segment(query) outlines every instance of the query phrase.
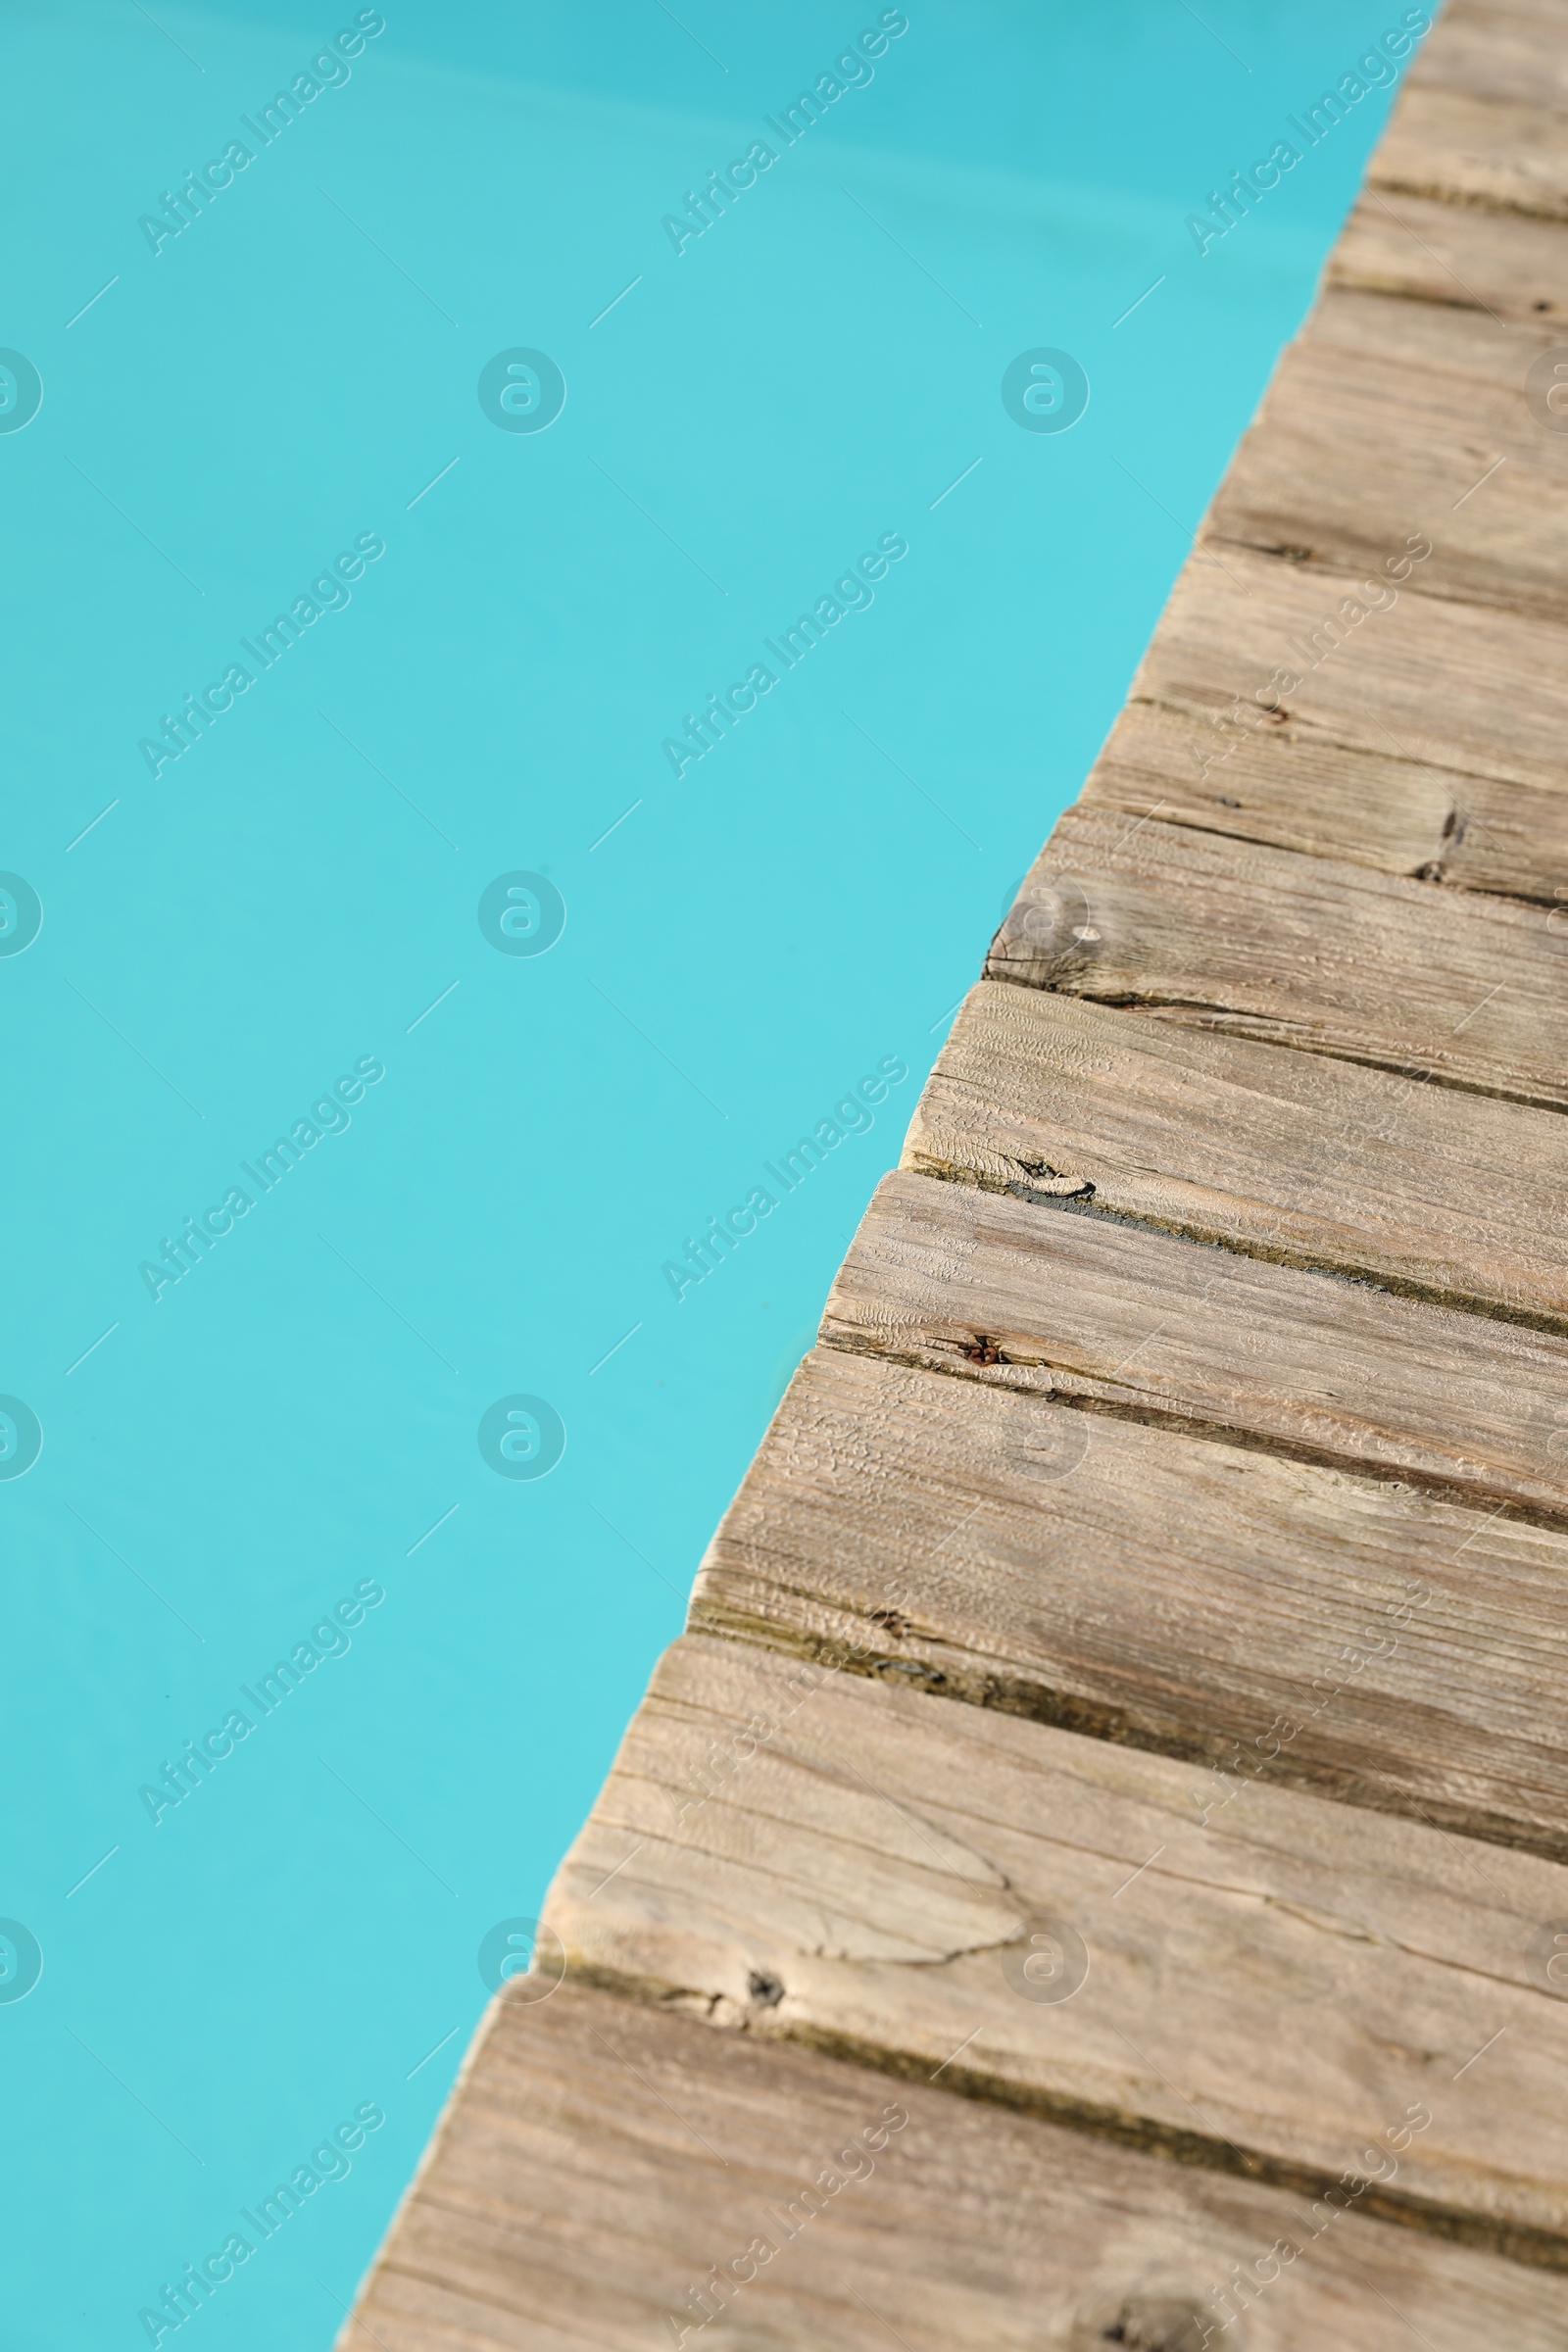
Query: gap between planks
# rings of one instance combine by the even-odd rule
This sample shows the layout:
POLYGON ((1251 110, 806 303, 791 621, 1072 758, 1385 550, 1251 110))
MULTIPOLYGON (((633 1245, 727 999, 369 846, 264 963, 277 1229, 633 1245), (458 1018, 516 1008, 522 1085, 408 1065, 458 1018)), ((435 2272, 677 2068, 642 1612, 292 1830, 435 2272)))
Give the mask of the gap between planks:
POLYGON ((1284 1267, 1059 1201, 1048 1206, 898 1169, 881 1179, 830 1290, 818 1341, 835 1348, 1230 1442, 1413 1487, 1440 1497, 1568 1533, 1568 1341, 1485 1317, 1402 1298, 1348 1276, 1284 1267))
POLYGON ((1542 1109, 1568 1110, 1568 923, 1560 936, 1542 909, 1377 874, 1364 866, 1201 835, 1152 819, 1134 828, 1102 809, 1071 808, 1062 814, 991 946, 985 975, 1161 1018, 1542 1109))
POLYGON ((997 2107, 981 2108, 928 2082, 900 2083, 777 2040, 724 2034, 569 1981, 542 2002, 521 1983, 496 2000, 435 2143, 339 2341, 343 2352, 644 2352, 677 2323, 700 2344, 703 2313, 724 2313, 716 2333, 782 2352, 862 2352, 881 2340, 912 2352, 1086 2352, 1111 2341, 1195 2352, 1203 2330, 1261 2352, 1404 2352, 1413 2339, 1442 2352, 1506 2340, 1511 2352, 1560 2352, 1563 2286, 1547 2275, 1363 2219, 1349 2194, 1314 2210, 1280 2189, 1160 2161, 997 2107))
POLYGON ((1225 1441, 1072 1409, 1042 1399, 823 1348, 801 1366, 749 1475, 711 1541, 692 1594, 691 1627, 1109 1741, 1210 1765, 1215 1773, 1301 1786, 1358 1808, 1404 1816, 1477 1839, 1568 1862, 1568 1745, 1555 1700, 1568 1665, 1568 1536, 1514 1519, 1225 1441))
POLYGON ((1560 1334, 1568 1332, 1568 1231, 1561 1123, 1557 1113, 1431 1086, 1365 1067, 996 981, 982 981, 966 997, 912 1117, 902 1161, 906 1167, 1024 1199, 1080 1198, 1145 1225, 1220 1245, 1262 1260, 1363 1277, 1392 1292, 1560 1334))
POLYGON ((1363 2211, 1555 2271, 1568 2269, 1568 2009, 1538 1971, 1541 1931, 1568 1914, 1568 1871, 1537 1858, 1488 1849, 1481 1881, 1461 1841, 1410 1823, 1366 1816, 1348 1851, 1342 1808, 1289 1789, 1252 1788, 1213 1820, 1203 1814, 1208 1775, 1172 1761, 810 1667, 762 1650, 689 1635, 664 1656, 597 1805, 552 1886, 545 1917, 574 1971, 731 2030, 793 2039, 916 2080, 941 2067, 953 2087, 1188 2162, 1318 2196, 1338 2176, 1368 2181, 1363 2211), (1380 2133, 1419 2109, 1430 2118, 1393 2169, 1372 2160, 1380 2133), (1020 1973, 1035 1950, 1047 1953, 1034 1980, 1020 1973))

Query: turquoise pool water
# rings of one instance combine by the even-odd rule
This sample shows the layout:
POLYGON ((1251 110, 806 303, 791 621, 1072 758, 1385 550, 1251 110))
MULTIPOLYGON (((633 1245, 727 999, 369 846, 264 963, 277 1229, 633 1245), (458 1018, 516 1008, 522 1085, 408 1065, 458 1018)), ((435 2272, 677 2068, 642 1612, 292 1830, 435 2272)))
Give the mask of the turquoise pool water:
POLYGON ((329 2342, 433 2121, 509 1945, 590 1800, 712 1529, 813 1326, 826 1285, 1009 892, 1102 739, 1210 490, 1310 289, 1386 108, 1385 73, 1222 239, 1187 226, 1402 14, 1365 0, 1106 0, 1099 9, 912 0, 908 10, 614 0, 590 8, 91 5, 17 7, 0 34, 12 210, 0 359, 7 737, 0 952, 8 1102, 0 1447, 6 1834, 0 1873, 5 2341, 12 2352, 103 2352, 185 2333, 238 2352, 329 2342))

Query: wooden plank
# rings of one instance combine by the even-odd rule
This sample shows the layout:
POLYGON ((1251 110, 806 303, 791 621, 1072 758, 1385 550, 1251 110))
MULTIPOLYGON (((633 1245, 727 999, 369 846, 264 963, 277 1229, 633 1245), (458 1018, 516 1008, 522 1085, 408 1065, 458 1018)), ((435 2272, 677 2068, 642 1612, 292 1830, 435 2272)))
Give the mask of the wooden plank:
POLYGON ((1479 99, 1568 110, 1568 11, 1563 0, 1447 0, 1441 17, 1441 31, 1413 56, 1405 102, 1419 90, 1442 88, 1469 92, 1479 99))
MULTIPOLYGON (((1234 719, 1222 709, 1200 717, 1149 701, 1132 701, 1123 709, 1075 805, 1116 808, 1137 819, 1157 813, 1161 820, 1316 855, 1336 856, 1396 873, 1448 875, 1439 864, 1455 829, 1450 783, 1426 766, 1392 755, 1379 759, 1302 738, 1267 719, 1255 704, 1233 696, 1234 719)), ((1561 814, 1562 870, 1568 871, 1568 794, 1536 796, 1561 814)), ((1510 872, 1534 874, 1534 842, 1510 872)))
POLYGON ((1135 820, 1157 813, 1161 820, 1448 884, 1555 903, 1559 876, 1568 875, 1568 792, 1547 782, 1498 780, 1405 758, 1392 741, 1381 752, 1342 746, 1328 730, 1270 719, 1250 688, 1233 682, 1204 715, 1139 699, 1126 705, 1080 795, 1078 806, 1121 808, 1135 820))
POLYGON ((339 2341, 344 2352, 638 2352, 704 2341, 788 2352, 862 2352, 879 2340, 916 2352, 997 2352, 998 2347, 1198 2352, 1204 2341, 1274 2352, 1401 2352, 1416 2339, 1441 2352, 1505 2341, 1513 2352, 1558 2352, 1564 2288, 1554 2277, 1396 2229, 1264 2185, 1188 2168, 751 2034, 726 2034, 568 1982, 542 2003, 510 1996, 496 2003, 432 2154, 339 2341))
POLYGON ((1568 1218, 1560 1114, 1488 1100, 1348 1063, 1204 1032, 1003 983, 984 982, 966 998, 910 1124, 903 1165, 1021 1197, 1092 1197, 1097 1208, 1283 1263, 1370 1276, 1395 1292, 1486 1310, 1544 1330, 1568 1331, 1568 1218))
POLYGON ((1557 0, 1446 0, 1440 37, 1427 41, 1411 60, 1408 75, 1369 165, 1366 184, 1392 192, 1558 220, 1568 218, 1568 14, 1557 0))
MULTIPOLYGON (((1558 622, 1568 618, 1568 435, 1544 430, 1522 394, 1528 370, 1543 354, 1561 345, 1561 327, 1502 324, 1479 311, 1330 289, 1281 362, 1255 421, 1244 437, 1209 513, 1207 533, 1270 552, 1288 551, 1295 564, 1372 578, 1379 603, 1402 593, 1493 604, 1558 622), (1417 564, 1403 550, 1418 530, 1433 548, 1417 564)), ((1353 580, 1325 584, 1325 612, 1353 580)), ((1568 181, 1567 117, 1559 159, 1568 181)), ((1568 233, 1562 234, 1562 262, 1568 270, 1568 233)))
POLYGON ((558 1875, 546 1913, 572 1965, 760 2036, 792 2037, 972 2090, 1303 2191, 1383 2172, 1376 2210, 1425 2228, 1460 2232, 1545 2267, 1568 2268, 1568 2012, 1535 1960, 1544 1924, 1568 1918, 1568 1870, 1370 1814, 1348 1836, 1344 1809, 1291 1790, 1252 1787, 1203 1823, 1209 1777, 1188 1765, 691 1636, 665 1655, 596 1808, 558 1875), (1374 2153, 1405 2120, 1426 2119, 1388 2171, 1374 2153))
POLYGON ((827 1298, 820 1339, 838 1348, 1037 1396, 1081 1398, 1154 1422, 1234 1433, 1299 1457, 1417 1484, 1491 1512, 1502 1501, 1544 1520, 1568 1524, 1568 1342, 1494 1320, 1219 1250, 1102 1217, 1054 1214, 1004 1196, 895 1171, 880 1183, 827 1298))
POLYGON ((1555 220, 1536 220, 1409 195, 1390 193, 1370 184, 1356 202, 1326 268, 1325 284, 1477 310, 1498 319, 1560 325, 1568 318, 1568 274, 1564 262, 1565 227, 1555 220))
POLYGON ((1555 107, 1543 102, 1540 48, 1534 54, 1535 80, 1520 98, 1483 97, 1467 86, 1414 82, 1407 86, 1378 146, 1368 183, 1391 194, 1471 204, 1560 221, 1568 220, 1568 90, 1559 91, 1555 107))
MULTIPOLYGON (((1559 796, 1565 791, 1563 745, 1568 738, 1568 630, 1524 616, 1420 595, 1408 584, 1382 610, 1350 594, 1354 585, 1234 545, 1200 553, 1185 566, 1135 678, 1132 695, 1211 722, 1216 755, 1226 750, 1226 716, 1239 701, 1256 727, 1336 748, 1424 764, 1449 789, 1457 815, 1467 814, 1472 779, 1486 778, 1559 796), (1347 610, 1351 601, 1362 605, 1360 620, 1347 610)), ((1550 899, 1554 877, 1531 894, 1550 899)))
POLYGON ((1101 808, 1065 810, 992 944, 986 975, 1107 1004, 1136 1006, 1163 1022, 1344 1057, 1457 1088, 1545 1107, 1568 1108, 1568 929, 1540 908, 1378 874, 1364 866, 1234 842, 1154 819, 1136 824, 1101 808))
POLYGON ((1568 634, 1553 624, 1398 590, 1396 604, 1350 618, 1345 584, 1296 564, 1228 544, 1200 548, 1184 568, 1134 681, 1132 696, 1084 790, 1082 800, 1298 849, 1554 904, 1568 874, 1568 801, 1560 745, 1568 738, 1568 634))
POLYGON ((1326 1794, 1568 1861, 1568 1534, 1261 1448, 1254 1443, 1138 1422, 823 1348, 805 1361, 707 1554, 692 1597, 692 1624, 716 1635, 749 1639, 975 1704, 1326 1794))

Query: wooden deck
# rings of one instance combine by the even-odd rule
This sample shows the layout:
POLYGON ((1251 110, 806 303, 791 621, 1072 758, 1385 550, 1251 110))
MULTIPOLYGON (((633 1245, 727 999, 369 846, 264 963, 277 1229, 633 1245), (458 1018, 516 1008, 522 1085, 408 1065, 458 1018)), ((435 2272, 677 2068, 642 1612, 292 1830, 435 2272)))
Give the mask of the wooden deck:
POLYGON ((499 1995, 341 2342, 344 2352, 645 2352, 657 2344, 782 2352, 1083 2352, 1106 2344, 1152 2352, 1562 2352, 1568 2329, 1568 421, 1544 407, 1541 355, 1568 349, 1568 0, 1451 0, 1403 91, 1309 318, 1234 460, 1100 760, 1024 883, 833 1288, 819 1333, 710 1547, 690 1609, 550 1895, 541 1970, 499 1995))

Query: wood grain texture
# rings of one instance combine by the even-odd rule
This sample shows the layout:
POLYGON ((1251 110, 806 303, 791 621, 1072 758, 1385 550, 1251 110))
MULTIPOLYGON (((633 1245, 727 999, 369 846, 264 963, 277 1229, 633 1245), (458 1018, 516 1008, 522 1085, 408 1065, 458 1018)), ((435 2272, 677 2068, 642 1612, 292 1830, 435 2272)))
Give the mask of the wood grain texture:
POLYGON ((1568 792, 1436 769, 1390 747, 1381 754, 1336 744, 1331 733, 1275 722, 1233 691, 1204 716, 1146 700, 1126 705, 1080 794, 1078 806, 1119 808, 1134 820, 1157 814, 1161 821, 1468 888, 1552 902, 1558 877, 1568 875, 1568 792))
POLYGON ((1558 2352, 1565 2291, 1560 2278, 1365 2220, 1352 2207, 1330 2220, 1282 2190, 1170 2164, 1046 2124, 751 2035, 727 2034, 569 1983, 543 2003, 506 1996, 495 2004, 428 2162, 365 2287, 340 2352, 642 2352, 685 2342, 760 2352, 863 2352, 881 2340, 916 2352, 1202 2352, 1205 2314, 1212 2343, 1264 2352, 1402 2352, 1419 2339, 1438 2352, 1507 2342, 1511 2352, 1558 2352), (1232 2302, 1222 2291, 1239 2274, 1252 2284, 1232 2302), (726 2311, 698 2331, 700 2310, 726 2311))
MULTIPOLYGON (((1568 618, 1568 434, 1544 429, 1523 396, 1527 372, 1544 353, 1561 346, 1561 326, 1500 324, 1483 312, 1330 289, 1283 357, 1256 417, 1241 442, 1210 511, 1206 528, 1215 538, 1290 554, 1294 563, 1375 580, 1377 601, 1404 593, 1500 606, 1560 623, 1568 618), (1403 550, 1418 530, 1433 548, 1418 564, 1403 550)), ((1559 155, 1568 177, 1567 136, 1559 155)))
MULTIPOLYGON (((1079 805, 1123 808, 1131 819, 1149 817, 1462 887, 1554 904, 1568 867, 1568 793, 1545 778, 1494 778, 1410 757, 1391 737, 1382 751, 1337 742, 1335 725, 1268 717, 1255 697, 1270 691, 1266 677, 1250 693, 1216 680, 1214 701, 1204 713, 1139 699, 1125 706, 1080 795, 1079 805)), ((1197 657, 1189 656, 1187 687, 1196 687, 1197 657)))
POLYGON ((1531 1973, 1542 1925, 1568 1916, 1568 1873, 1556 1865, 1367 1814, 1348 1838, 1345 1809, 1292 1791, 1254 1787, 1203 1823, 1206 1776, 1188 1765, 690 1636, 665 1654, 593 1814, 557 1875, 546 1913, 573 1967, 760 2036, 792 2037, 1039 2111, 1307 2193, 1346 2174, 1370 2181, 1362 2210, 1485 2240, 1544 2267, 1568 2268, 1568 2005, 1531 1973))
MULTIPOLYGON (((1413 55, 1405 102, 1418 90, 1446 89, 1469 93, 1478 99, 1568 110, 1568 8, 1563 0, 1446 0, 1436 33, 1413 55)), ((1382 161, 1378 153, 1371 169, 1375 177, 1382 161)))
POLYGON ((1546 1330, 1568 1331, 1568 1195, 1560 1115, 1244 1040, 1179 1028, 1142 1012, 1118 1011, 1006 984, 984 982, 966 998, 910 1123, 903 1165, 1020 1197, 1092 1196, 1097 1207, 1277 1262, 1371 1276, 1396 1292, 1483 1309, 1546 1330))
POLYGON ((1325 284, 1478 311, 1499 320, 1561 325, 1568 318, 1568 274, 1564 263, 1565 226, 1554 220, 1532 219, 1385 190, 1371 183, 1356 202, 1326 267, 1325 284))
POLYGON ((1481 96, 1469 87, 1413 81, 1405 90, 1379 144, 1369 175, 1370 184, 1390 194, 1475 205, 1561 222, 1568 221, 1568 87, 1556 90, 1556 104, 1543 103, 1540 47, 1535 52, 1536 79, 1522 98, 1481 96))
POLYGON ((1568 1861, 1568 1535, 1485 1508, 1173 1426, 1152 1426, 822 1348, 805 1361, 705 1558, 693 1595, 691 1623, 968 1702, 1275 1781, 1568 1861))
MULTIPOLYGON (((1376 611, 1347 583, 1276 558, 1231 546, 1199 554, 1184 567, 1133 683, 1133 696, 1209 722, 1216 759, 1237 732, 1262 732, 1424 766, 1450 793, 1456 821, 1474 816, 1469 786, 1475 778, 1531 789, 1530 808, 1568 789, 1568 630, 1525 616, 1397 589, 1397 603, 1376 611)), ((1544 876, 1533 896, 1552 897, 1544 876)))
POLYGON ((1007 1197, 896 1171, 881 1181, 835 1281, 821 1322, 821 1340, 843 1349, 1037 1396, 1081 1398, 1141 1418, 1232 1433, 1302 1457, 1417 1484, 1492 1512, 1499 1502, 1568 1524, 1568 1341, 1460 1311, 1408 1300, 1324 1275, 1282 1267, 1093 1215, 1054 1214, 1007 1197))
POLYGON ((1364 866, 1232 842, 1154 819, 1139 823, 1098 808, 1065 810, 992 944, 986 975, 1106 1004, 1135 1006, 1161 1021, 1341 1057, 1451 1087, 1560 1110, 1568 1106, 1568 925, 1539 908, 1377 874, 1364 866))
POLYGON ((1181 573, 1134 681, 1131 698, 1084 790, 1084 800, 1307 851, 1552 904, 1568 883, 1568 632, 1552 623, 1386 586, 1398 602, 1374 611, 1349 582, 1235 545, 1200 547, 1181 573))

